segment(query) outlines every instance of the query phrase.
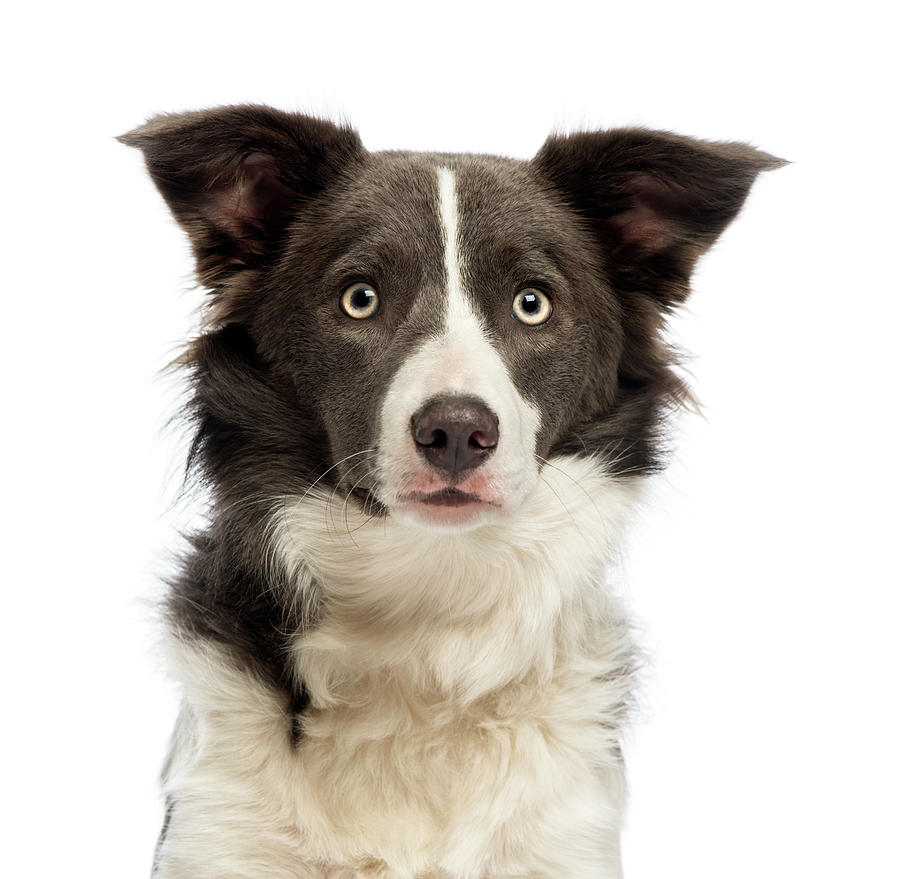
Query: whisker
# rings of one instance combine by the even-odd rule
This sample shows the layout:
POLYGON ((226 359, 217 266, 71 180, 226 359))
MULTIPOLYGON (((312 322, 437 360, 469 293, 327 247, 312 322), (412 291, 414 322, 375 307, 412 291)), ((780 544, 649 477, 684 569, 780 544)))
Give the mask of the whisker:
MULTIPOLYGON (((358 547, 349 526, 348 513, 348 504, 354 490, 358 487, 368 474, 364 473, 362 477, 350 488, 345 497, 342 512, 345 528, 351 540, 358 547)), ((369 460, 367 457, 364 462, 369 460)))
POLYGON ((599 512, 594 499, 581 483, 565 470, 547 459, 539 455, 534 456, 546 466, 551 468, 563 475, 579 488, 594 508, 595 510, 599 512))
POLYGON ((355 532, 361 529, 378 516, 378 512, 372 512, 366 519, 357 526, 350 531, 355 532))
POLYGON ((376 448, 369 448, 349 454, 325 470, 308 488, 304 493, 300 500, 303 501, 325 476, 341 464, 350 459, 362 455, 366 455, 375 452, 376 448))
MULTIPOLYGON (((337 536, 337 524, 334 519, 334 501, 337 494, 340 489, 340 481, 334 487, 331 492, 328 499, 326 509, 326 514, 330 513, 331 517, 331 524, 335 530, 335 536, 337 536)), ((346 472, 345 476, 348 477, 355 469, 368 463, 371 457, 367 457, 351 466, 346 472)))
POLYGON ((556 490, 546 478, 541 474, 539 474, 540 478, 556 497, 567 514, 575 526, 580 532, 582 530, 577 520, 556 490))

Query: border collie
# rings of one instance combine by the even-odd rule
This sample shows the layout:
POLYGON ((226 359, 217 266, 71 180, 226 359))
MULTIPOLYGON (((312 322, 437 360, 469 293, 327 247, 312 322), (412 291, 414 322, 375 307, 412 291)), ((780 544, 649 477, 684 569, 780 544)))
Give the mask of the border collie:
POLYGON ((691 268, 738 212, 757 174, 782 162, 743 144, 706 142, 662 132, 628 129, 551 136, 531 161, 445 153, 367 152, 353 129, 259 105, 156 117, 120 139, 142 150, 151 176, 192 243, 200 283, 210 291, 203 327, 182 358, 191 381, 192 470, 209 491, 208 527, 196 535, 166 603, 172 668, 183 686, 183 704, 163 778, 168 813, 154 863, 158 879, 491 879, 620 877, 619 834, 625 789, 619 743, 635 674, 628 623, 604 576, 624 518, 646 476, 661 465, 661 425, 687 394, 661 335, 666 314, 688 295, 691 268))

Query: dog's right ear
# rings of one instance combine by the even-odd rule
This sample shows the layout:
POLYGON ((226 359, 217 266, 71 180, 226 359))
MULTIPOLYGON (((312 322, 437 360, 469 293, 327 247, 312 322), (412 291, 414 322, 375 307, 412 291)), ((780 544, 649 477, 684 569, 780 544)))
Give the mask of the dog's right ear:
POLYGON ((784 165, 785 161, 741 143, 703 141, 666 132, 641 129, 618 129, 550 136, 532 162, 540 174, 582 219, 604 251, 606 272, 620 292, 627 296, 636 292, 647 293, 666 310, 685 301, 694 264, 737 215, 758 173, 784 165))
POLYGON ((313 117, 282 112, 263 106, 246 105, 180 114, 156 116, 142 126, 118 138, 122 143, 142 149, 149 173, 181 226, 187 231, 193 247, 200 281, 214 288, 235 272, 261 264, 276 254, 288 224, 303 202, 325 189, 351 165, 361 160, 365 152, 357 132, 313 117))

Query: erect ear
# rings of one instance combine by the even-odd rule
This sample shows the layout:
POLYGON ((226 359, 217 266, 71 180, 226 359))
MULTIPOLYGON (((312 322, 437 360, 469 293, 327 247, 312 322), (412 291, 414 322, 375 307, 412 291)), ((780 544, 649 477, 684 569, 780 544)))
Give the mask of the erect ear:
POLYGON ((259 264, 275 254, 289 220, 303 201, 315 196, 365 153, 356 131, 304 115, 280 112, 263 106, 246 105, 173 115, 159 115, 118 140, 142 150, 150 174, 176 218, 191 238, 201 282, 214 286, 236 271, 259 264))
POLYGON ((612 279, 622 291, 637 289, 654 294, 666 308, 682 301, 688 293, 691 272, 698 257, 709 248, 740 209, 758 172, 785 164, 782 160, 738 142, 712 143, 671 134, 640 129, 623 129, 549 137, 533 160, 534 167, 585 220, 601 244, 612 279))

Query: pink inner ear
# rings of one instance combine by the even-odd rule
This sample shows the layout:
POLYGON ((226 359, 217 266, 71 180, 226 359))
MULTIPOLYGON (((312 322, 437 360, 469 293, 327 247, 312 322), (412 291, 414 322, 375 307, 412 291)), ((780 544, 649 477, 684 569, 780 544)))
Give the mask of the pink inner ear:
POLYGON ((648 205, 637 203, 635 206, 610 218, 611 224, 618 230, 622 244, 637 246, 646 251, 658 252, 664 249, 675 240, 676 236, 671 225, 648 205))
POLYGON ((231 237, 244 243, 251 252, 262 252, 261 234, 265 228, 283 218, 293 192, 278 179, 278 166, 274 157, 261 153, 252 153, 243 159, 236 177, 230 184, 223 185, 214 191, 208 213, 211 220, 231 237))
POLYGON ((631 176, 623 192, 625 198, 622 209, 608 220, 618 232, 622 244, 636 246, 646 252, 655 253, 665 249, 679 238, 678 220, 689 208, 689 198, 686 192, 667 186, 651 175, 642 173, 631 176))

